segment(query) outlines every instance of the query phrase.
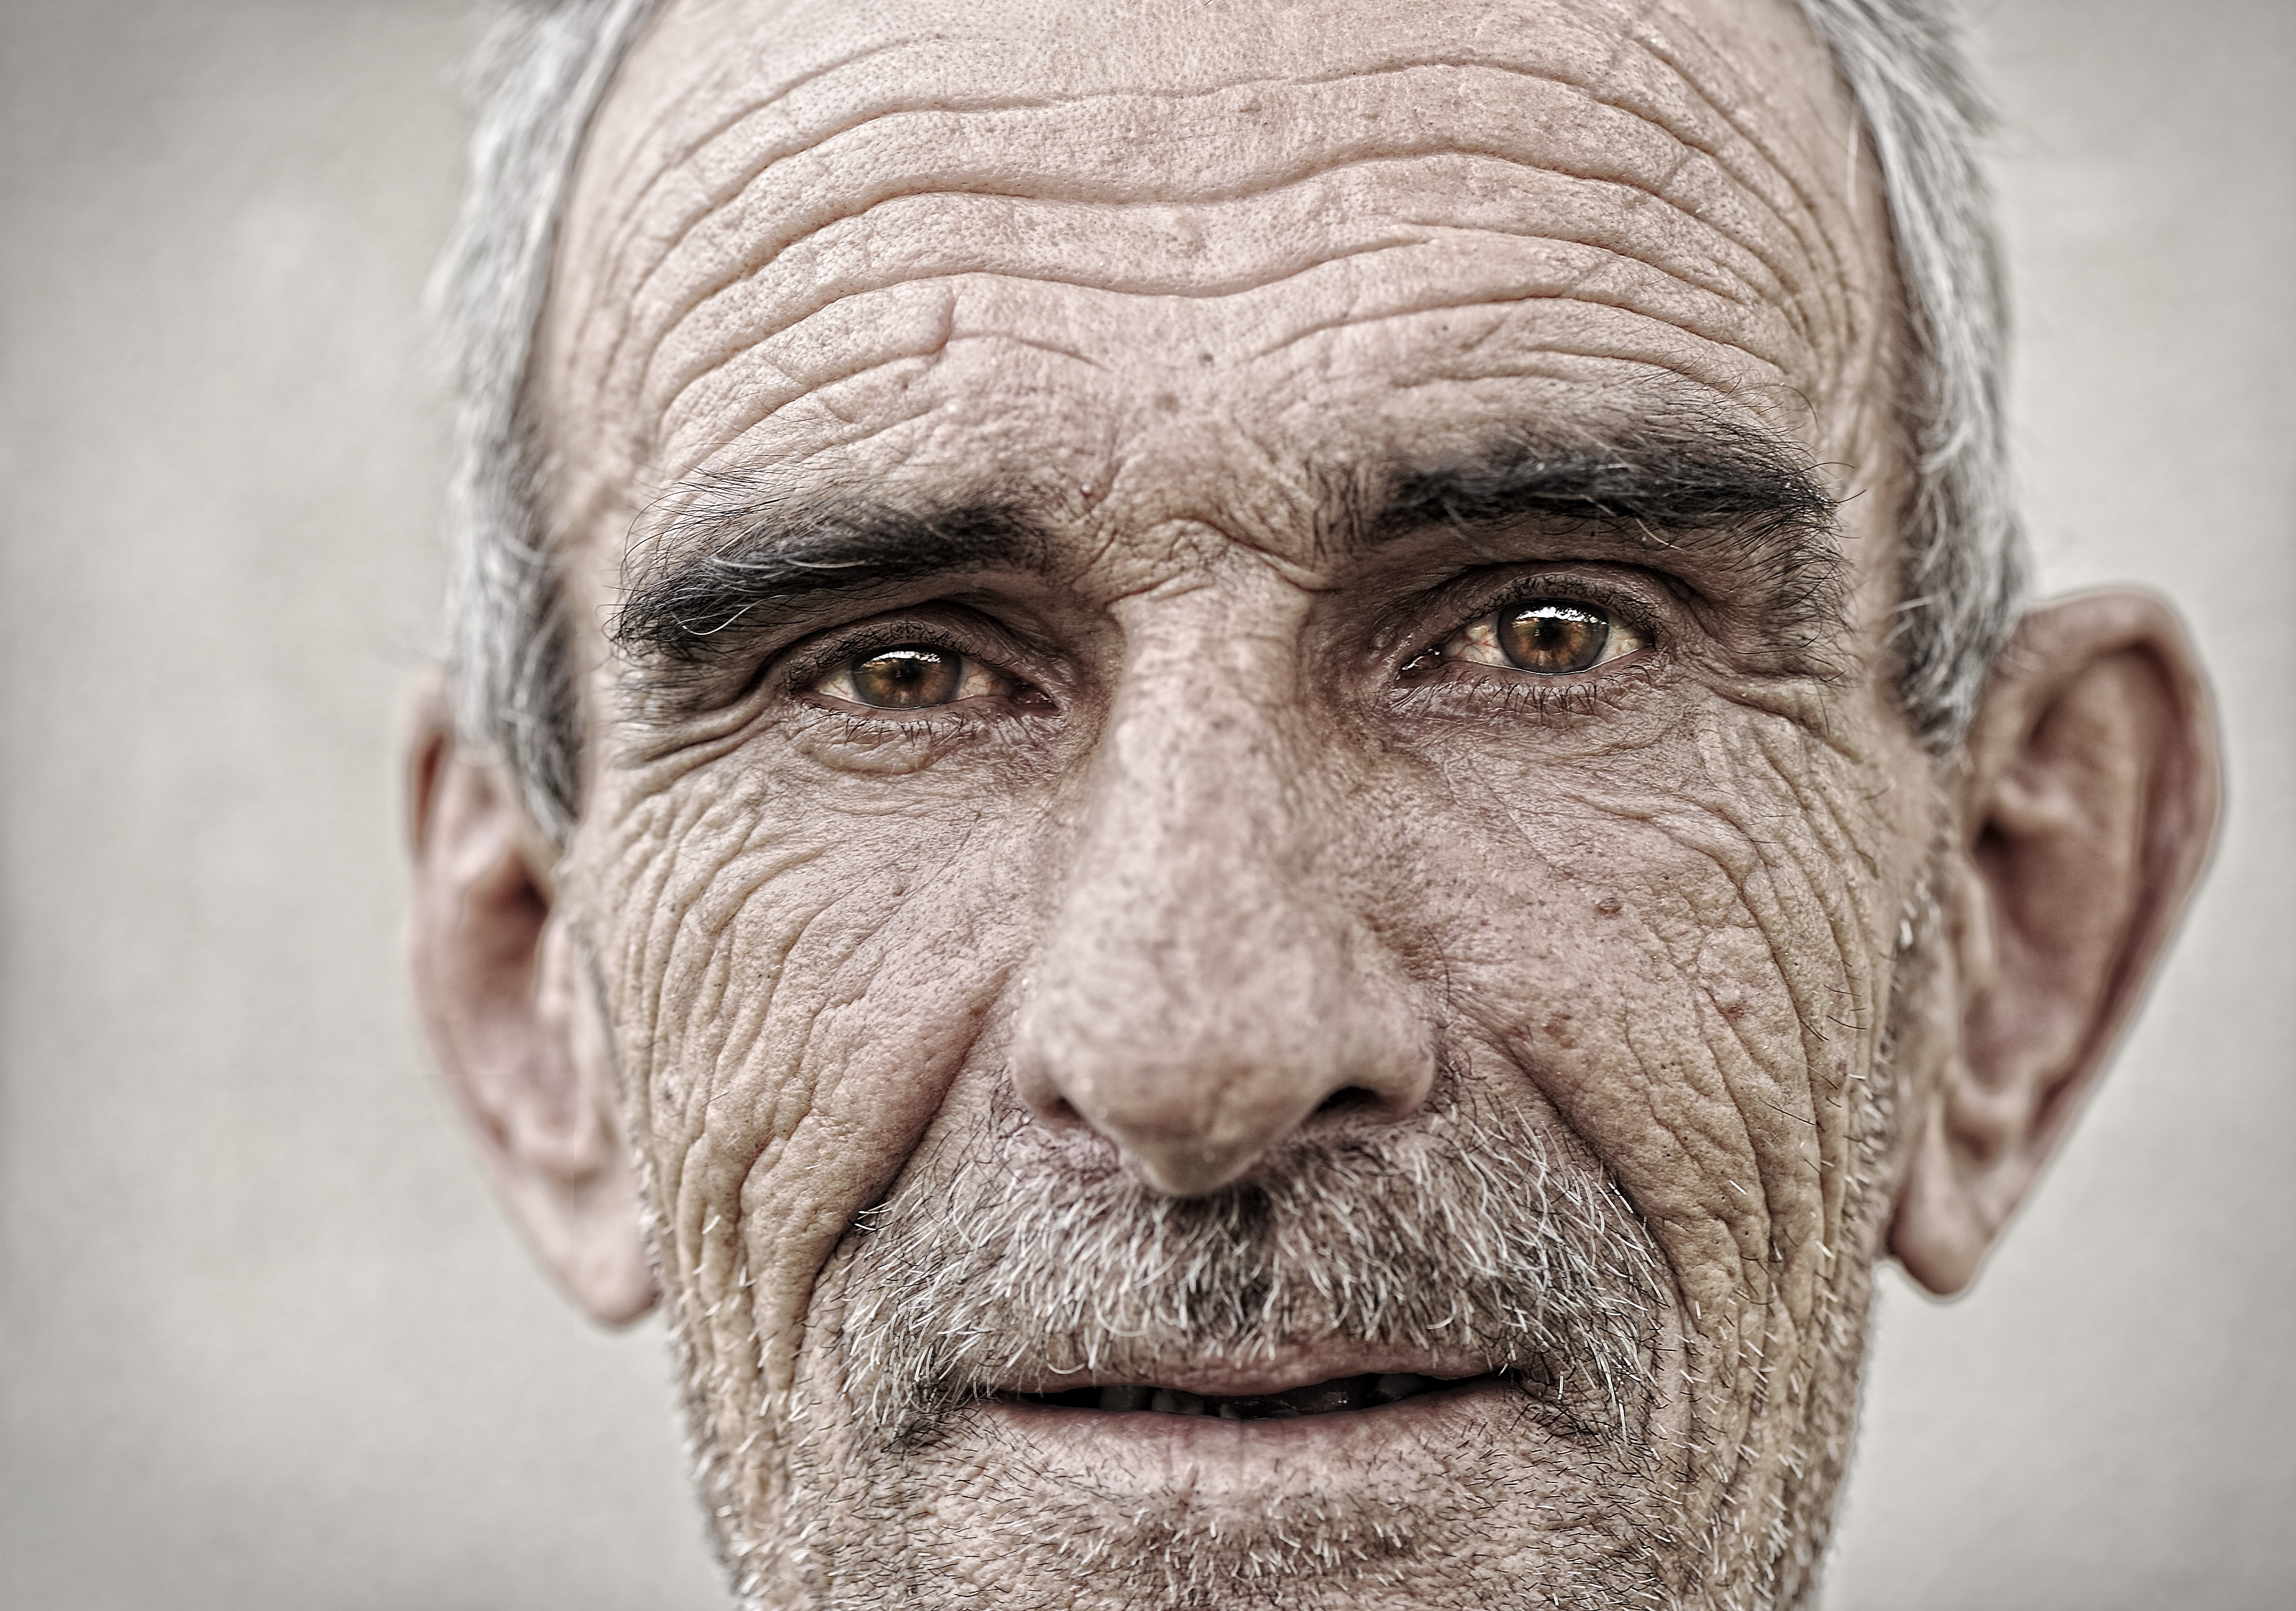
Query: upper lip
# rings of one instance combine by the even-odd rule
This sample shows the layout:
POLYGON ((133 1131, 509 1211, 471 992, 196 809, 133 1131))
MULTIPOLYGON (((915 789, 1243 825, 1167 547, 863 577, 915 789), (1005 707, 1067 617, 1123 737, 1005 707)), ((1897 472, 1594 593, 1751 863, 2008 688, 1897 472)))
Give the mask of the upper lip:
POLYGON ((1185 1361, 1152 1362, 1063 1373, 1047 1370, 1016 1372, 980 1385, 990 1394, 1058 1394, 1090 1386, 1138 1385, 1169 1388, 1209 1398, 1273 1395, 1339 1378, 1369 1375, 1406 1374, 1455 1380, 1485 1374, 1493 1368, 1483 1357, 1465 1353, 1330 1343, 1280 1349, 1271 1354, 1248 1358, 1197 1357, 1185 1361))

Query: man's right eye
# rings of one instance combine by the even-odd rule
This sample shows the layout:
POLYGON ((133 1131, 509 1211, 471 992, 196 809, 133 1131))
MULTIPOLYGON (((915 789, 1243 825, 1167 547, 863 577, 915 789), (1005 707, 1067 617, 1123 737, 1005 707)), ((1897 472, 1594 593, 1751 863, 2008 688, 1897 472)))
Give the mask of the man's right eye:
POLYGON ((928 644, 905 644, 870 651, 842 663, 812 687, 813 692, 873 709, 914 711, 945 707, 964 699, 1009 693, 1009 680, 981 662, 948 650, 928 644))

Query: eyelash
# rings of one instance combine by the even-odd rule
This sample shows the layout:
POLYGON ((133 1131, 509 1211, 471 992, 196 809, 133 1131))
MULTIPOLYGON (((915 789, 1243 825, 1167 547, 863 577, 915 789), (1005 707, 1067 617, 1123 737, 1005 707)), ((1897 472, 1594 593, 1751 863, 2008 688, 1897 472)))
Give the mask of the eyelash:
POLYGON ((784 667, 778 680, 792 691, 800 692, 874 650, 912 644, 995 665, 994 658, 981 655, 939 624, 912 620, 895 620, 862 626, 800 653, 784 667))

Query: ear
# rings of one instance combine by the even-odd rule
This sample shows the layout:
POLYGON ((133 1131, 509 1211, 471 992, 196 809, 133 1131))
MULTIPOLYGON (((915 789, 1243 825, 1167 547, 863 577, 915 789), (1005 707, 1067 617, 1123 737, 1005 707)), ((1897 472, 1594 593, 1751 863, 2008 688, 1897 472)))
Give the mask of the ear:
POLYGON ((2198 876, 2217 816, 2219 781, 2209 698, 2180 625, 2168 604, 2147 594, 2111 592, 2056 600, 2030 612, 1997 668, 1969 740, 1957 800, 1963 830, 1951 872, 1945 1009, 1958 1008, 1958 1045, 1949 1033, 1891 1227, 1890 1249, 1915 1279, 1940 1296, 1962 1290, 2030 1187, 2104 1065, 2198 876))
POLYGON ((538 1258, 572 1299, 602 1323, 624 1323, 651 1308, 656 1291, 639 1221, 639 1200, 616 1099, 611 1043, 597 987, 572 928, 554 906, 550 853, 498 766, 455 744, 440 679, 435 677, 418 698, 409 750, 410 827, 414 867, 408 947, 418 1005, 446 1083, 473 1132, 495 1189, 538 1258))

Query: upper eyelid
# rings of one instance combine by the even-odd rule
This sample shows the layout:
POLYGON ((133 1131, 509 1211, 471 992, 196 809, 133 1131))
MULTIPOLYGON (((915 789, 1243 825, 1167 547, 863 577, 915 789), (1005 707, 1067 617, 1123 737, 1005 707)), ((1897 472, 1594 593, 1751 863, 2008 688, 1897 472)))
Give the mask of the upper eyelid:
POLYGON ((1641 591, 1609 579, 1578 573, 1547 570, 1496 585, 1463 614, 1454 614, 1451 624, 1417 640, 1421 647, 1403 653, 1398 665, 1443 644, 1474 624, 1511 608, 1547 598, 1595 604, 1622 617, 1627 626, 1653 642, 1667 634, 1663 628, 1673 613, 1641 591))
POLYGON ((783 650, 768 660, 770 680, 795 692, 820 682, 871 650, 914 644, 977 661, 1017 682, 1029 680, 1011 664, 1014 657, 1006 650, 988 645, 942 622, 897 616, 884 620, 857 623, 824 632, 812 640, 783 650))
POLYGON ((1659 609, 1649 601, 1640 596, 1636 591, 1601 577, 1547 574, 1523 578, 1494 594, 1468 621, 1505 609, 1546 599, 1593 603, 1625 614, 1635 625, 1654 628, 1659 609))

